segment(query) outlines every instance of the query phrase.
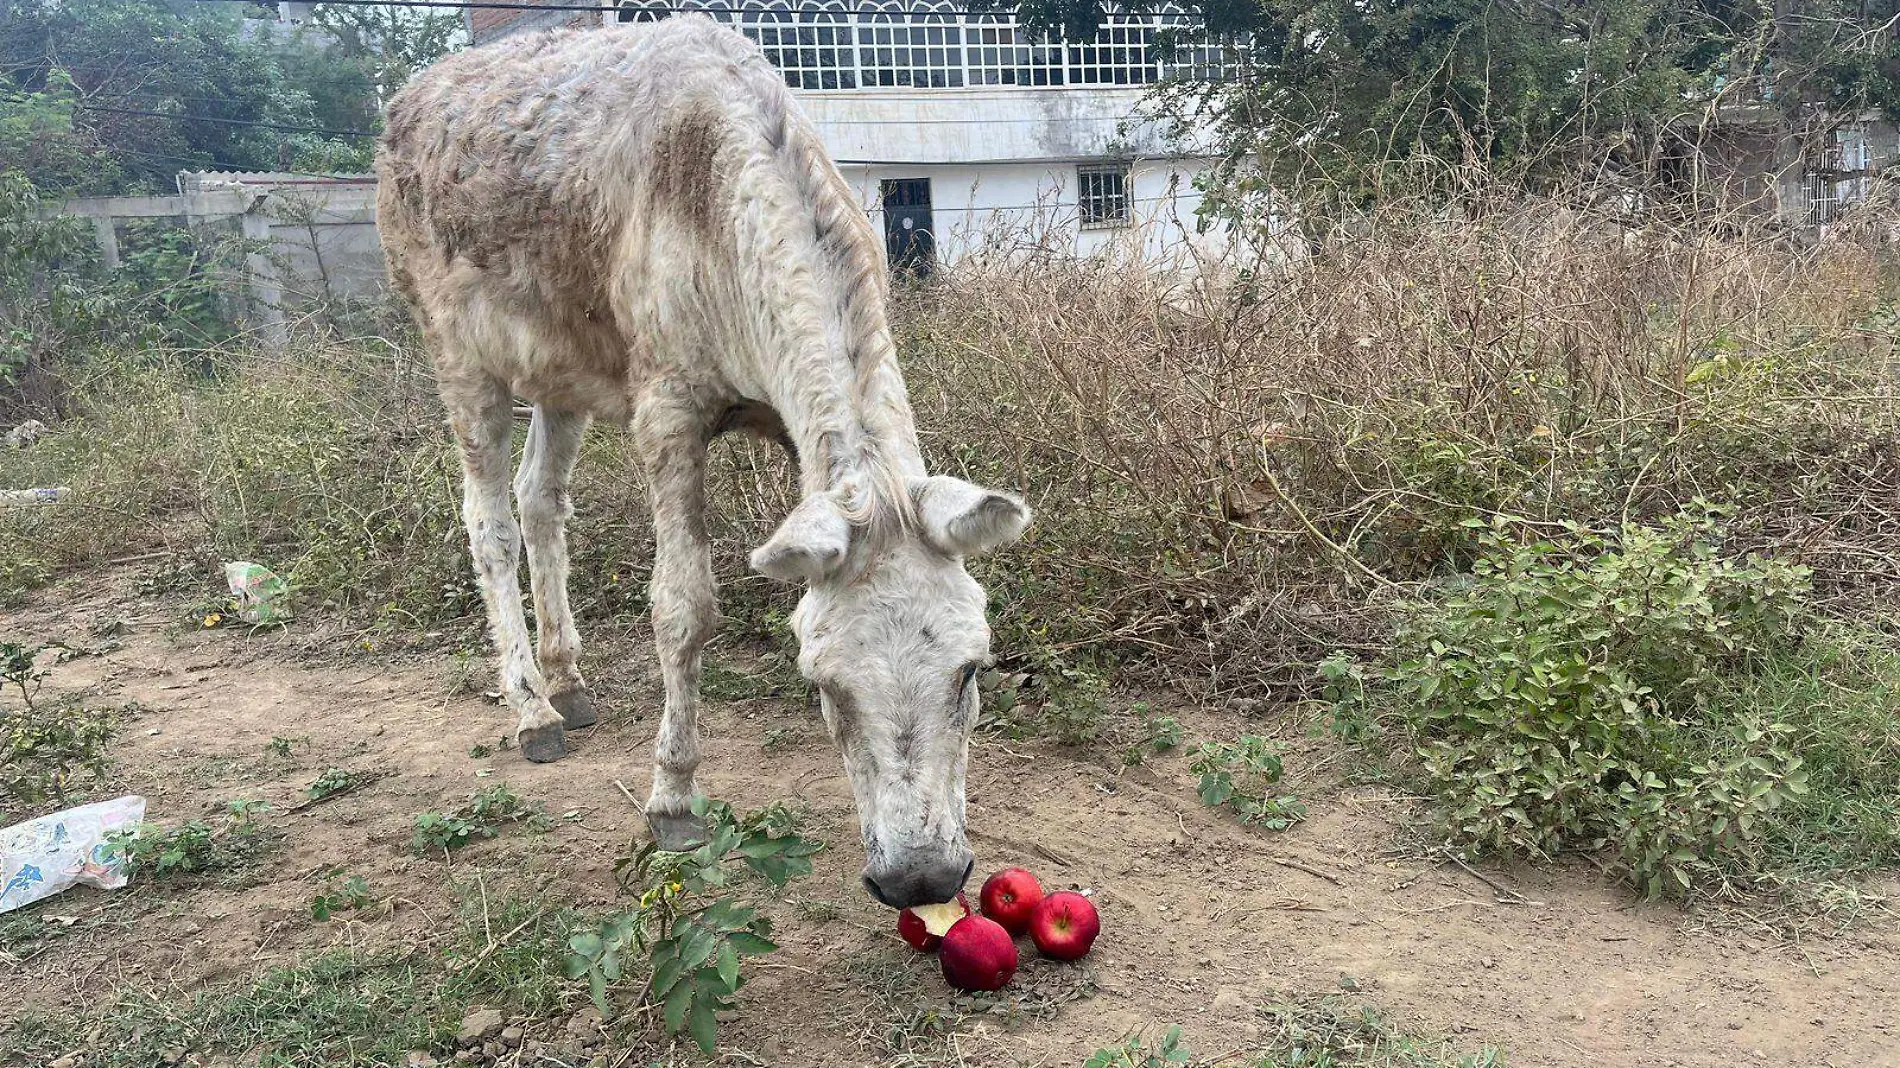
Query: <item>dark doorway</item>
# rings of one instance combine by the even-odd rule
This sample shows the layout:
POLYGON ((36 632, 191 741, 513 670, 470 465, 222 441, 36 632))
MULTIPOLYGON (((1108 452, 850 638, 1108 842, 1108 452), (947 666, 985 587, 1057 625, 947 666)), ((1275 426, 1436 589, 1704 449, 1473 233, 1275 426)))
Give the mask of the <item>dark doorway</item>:
POLYGON ((885 219, 887 253, 892 269, 920 276, 928 276, 934 264, 934 244, 930 182, 929 178, 882 179, 880 190, 885 219))

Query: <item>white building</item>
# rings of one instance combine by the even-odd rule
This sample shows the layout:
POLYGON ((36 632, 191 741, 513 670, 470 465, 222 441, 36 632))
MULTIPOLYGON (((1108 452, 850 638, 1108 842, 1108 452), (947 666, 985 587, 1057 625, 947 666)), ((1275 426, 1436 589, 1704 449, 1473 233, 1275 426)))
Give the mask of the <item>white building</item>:
POLYGON ((894 263, 954 260, 987 247, 1031 242, 1088 253, 1113 242, 1135 242, 1150 259, 1166 261, 1213 250, 1211 235, 1197 234, 1193 180, 1203 161, 1178 154, 1138 106, 1149 87, 1167 76, 1207 76, 1218 56, 1204 52, 1189 57, 1196 67, 1174 69, 1155 62, 1149 46, 1167 26, 1190 26, 1189 15, 1166 4, 1159 14, 1113 16, 1092 41, 1039 41, 1020 29, 1011 14, 973 15, 957 3, 930 0, 604 0, 611 9, 577 11, 575 0, 553 0, 550 11, 471 9, 467 26, 474 44, 550 26, 657 20, 685 10, 702 12, 756 39, 780 70, 883 233, 894 263))

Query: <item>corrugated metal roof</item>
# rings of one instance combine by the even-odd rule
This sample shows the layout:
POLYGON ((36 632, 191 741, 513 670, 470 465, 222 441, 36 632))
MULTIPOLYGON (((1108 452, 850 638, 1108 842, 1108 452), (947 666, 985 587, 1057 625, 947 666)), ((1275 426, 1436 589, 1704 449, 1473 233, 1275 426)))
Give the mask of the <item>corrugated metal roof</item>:
POLYGON ((253 189, 292 188, 325 188, 347 186, 375 185, 374 175, 321 175, 281 172, 180 171, 177 176, 178 192, 187 195, 221 187, 240 186, 253 189))

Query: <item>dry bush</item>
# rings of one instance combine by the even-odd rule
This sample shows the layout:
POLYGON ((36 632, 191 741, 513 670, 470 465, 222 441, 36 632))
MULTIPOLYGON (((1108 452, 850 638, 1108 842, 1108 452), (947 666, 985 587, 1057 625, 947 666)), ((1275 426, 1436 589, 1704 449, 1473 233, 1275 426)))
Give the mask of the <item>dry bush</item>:
MULTIPOLYGON (((1027 492, 1039 515, 1027 542, 974 565, 992 590, 999 651, 1035 663, 1109 661, 1225 695, 1308 686, 1314 662, 1335 649, 1383 645, 1392 587, 1463 571, 1477 547, 1475 527, 1507 514, 1538 530, 1572 522, 1599 529, 1669 515, 1695 497, 1738 507, 1729 537, 1809 563, 1823 602, 1858 609, 1891 601, 1900 584, 1900 404, 1893 291, 1882 243, 1891 212, 1808 242, 1729 220, 1632 230, 1600 214, 1521 200, 1488 202, 1459 213, 1395 204, 1314 237, 1288 266, 1149 273, 1128 252, 1079 259, 1048 248, 1046 235, 1000 235, 977 261, 898 297, 893 319, 932 468, 1027 492)), ((162 545, 215 561, 249 556, 290 572, 302 600, 353 621, 413 635, 459 620, 467 637, 479 612, 459 524, 459 474, 425 365, 408 344, 312 335, 278 358, 243 350, 165 359, 148 353, 82 368, 76 391, 85 414, 33 449, 0 456, 4 485, 72 485, 76 496, 57 508, 0 509, 0 594, 18 591, 53 571, 162 545)), ((643 620, 651 551, 639 466, 623 433, 591 434, 574 487, 574 595, 582 625, 628 635, 643 620)), ((788 510, 794 482, 777 448, 728 438, 715 447, 714 530, 723 608, 752 634, 773 635, 796 594, 747 573, 743 558, 788 510)))
POLYGON ((1391 205, 1316 240, 1298 269, 1150 276, 1125 259, 1039 257, 1017 245, 1003 262, 957 271, 902 305, 905 366, 936 464, 1029 492, 1040 516, 1030 544, 984 566, 1010 640, 1068 650, 1147 651, 1146 663, 1226 693, 1308 682, 1313 662, 1332 648, 1379 641, 1381 590, 1463 570, 1475 548, 1474 526, 1499 515, 1520 516, 1530 528, 1573 522, 1598 528, 1672 513, 1696 497, 1740 507, 1733 535, 1813 565, 1822 594, 1846 605, 1900 590, 1900 467, 1892 302, 1876 228, 1807 243, 1729 220, 1667 231, 1635 230, 1557 204, 1487 203, 1465 214, 1391 205))

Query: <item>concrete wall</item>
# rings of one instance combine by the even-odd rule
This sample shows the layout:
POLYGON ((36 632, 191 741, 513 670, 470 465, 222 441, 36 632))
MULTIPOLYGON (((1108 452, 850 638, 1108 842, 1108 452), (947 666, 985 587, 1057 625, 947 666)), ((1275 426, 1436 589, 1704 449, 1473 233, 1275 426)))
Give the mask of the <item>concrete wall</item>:
POLYGON ((379 297, 386 288, 384 262, 374 223, 374 180, 313 180, 293 176, 193 174, 180 176, 180 194, 172 196, 82 198, 66 202, 59 211, 90 218, 106 264, 117 267, 127 227, 142 221, 188 227, 201 233, 229 234, 243 238, 241 253, 233 262, 233 288, 239 292, 244 316, 261 329, 266 340, 282 340, 290 318, 316 308, 379 297))

